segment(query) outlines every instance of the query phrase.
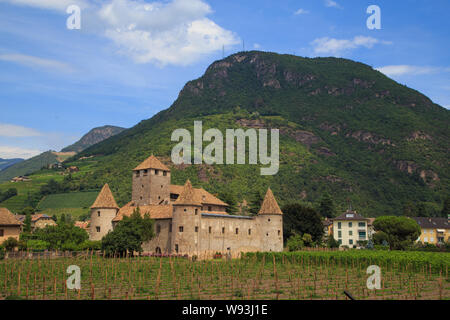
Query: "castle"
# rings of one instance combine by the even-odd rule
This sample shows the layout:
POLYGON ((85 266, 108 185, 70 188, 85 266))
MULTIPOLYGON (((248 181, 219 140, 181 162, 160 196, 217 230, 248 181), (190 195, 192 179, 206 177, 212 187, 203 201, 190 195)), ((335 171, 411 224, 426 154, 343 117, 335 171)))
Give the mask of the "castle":
POLYGON ((101 240, 125 216, 130 216, 138 206, 142 215, 148 213, 155 222, 155 237, 143 245, 144 252, 197 255, 198 256, 211 256, 217 252, 238 256, 240 252, 263 251, 283 251, 283 228, 282 213, 269 187, 258 214, 253 216, 243 216, 231 215, 226 212, 228 205, 202 188, 194 188, 188 180, 184 186, 171 185, 171 170, 152 155, 133 170, 132 183, 132 197, 131 202, 119 208, 108 185, 104 186, 91 208, 91 219, 89 232, 91 240, 101 240))

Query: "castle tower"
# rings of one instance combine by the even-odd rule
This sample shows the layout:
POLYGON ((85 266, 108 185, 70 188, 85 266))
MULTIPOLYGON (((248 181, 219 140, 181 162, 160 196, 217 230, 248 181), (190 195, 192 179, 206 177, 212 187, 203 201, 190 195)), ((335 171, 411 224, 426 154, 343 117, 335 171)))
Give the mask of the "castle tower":
POLYGON ((113 229, 112 221, 116 216, 119 209, 111 191, 108 184, 105 184, 102 189, 93 205, 91 207, 91 217, 89 233, 90 235, 89 239, 94 241, 101 240, 107 233, 113 229))
POLYGON ((154 156, 152 155, 133 170, 132 187, 132 200, 137 206, 148 205, 155 205, 170 204, 170 169, 161 162, 154 156))
POLYGON ((173 203, 172 232, 171 244, 172 248, 171 252, 174 254, 180 254, 199 255, 199 244, 201 228, 201 212, 202 204, 189 179, 184 186, 183 190, 177 200, 173 203))
POLYGON ((272 192, 269 187, 268 189, 259 212, 256 218, 260 229, 261 243, 261 251, 272 251, 279 252, 283 251, 283 231, 282 212, 278 205, 272 192))

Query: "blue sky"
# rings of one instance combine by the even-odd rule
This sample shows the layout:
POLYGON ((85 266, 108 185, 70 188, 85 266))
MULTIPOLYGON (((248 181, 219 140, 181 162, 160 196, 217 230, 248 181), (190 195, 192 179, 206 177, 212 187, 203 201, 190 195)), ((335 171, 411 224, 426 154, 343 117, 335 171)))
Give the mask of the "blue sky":
POLYGON ((440 105, 450 108, 449 14, 450 4, 448 0, 419 1, 305 0, 288 1, 250 0, 175 0, 167 1, 135 0, 0 0, 0 158, 29 157, 50 149, 57 150, 74 142, 93 127, 107 124, 130 127, 170 106, 186 82, 199 77, 212 62, 222 58, 222 46, 226 55, 242 50, 244 41, 246 50, 263 50, 309 57, 322 56, 339 56, 359 61, 377 68, 399 82, 422 92, 440 105), (81 30, 70 30, 66 28, 67 7, 74 4, 81 8, 81 30), (369 5, 378 5, 381 10, 381 30, 369 30, 365 24, 369 15, 365 12, 369 5))

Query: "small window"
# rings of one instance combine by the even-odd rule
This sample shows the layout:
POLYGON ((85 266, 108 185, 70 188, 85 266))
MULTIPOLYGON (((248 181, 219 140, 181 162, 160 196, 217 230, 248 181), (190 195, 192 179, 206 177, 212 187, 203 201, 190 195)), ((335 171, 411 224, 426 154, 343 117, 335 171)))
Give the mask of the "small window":
POLYGON ((158 235, 161 231, 161 226, 158 224, 156 228, 156 232, 158 235))
POLYGON ((341 222, 338 222, 338 229, 341 229, 341 222))
POLYGON ((199 228, 198 226, 195 226, 195 232, 198 232, 199 228))
POLYGON ((349 225, 348 225, 351 229, 352 226, 352 222, 349 222, 349 225))
POLYGON ((352 234, 352 230, 349 230, 349 236, 350 236, 354 235, 352 234))
POLYGON ((144 188, 144 185, 142 185, 142 188, 144 188))
POLYGON ((268 222, 270 222, 271 221, 269 217, 268 222))
POLYGON ((184 211, 185 212, 188 210, 185 208, 184 211))
POLYGON ((0 237, 3 237, 4 235, 4 230, 2 229, 0 229, 0 237))
POLYGON ((251 235, 251 229, 248 229, 248 235, 251 235))
POLYGON ((281 230, 278 230, 278 236, 282 235, 281 234, 281 230))
POLYGON ((175 244, 175 250, 177 254, 179 252, 179 248, 178 244, 175 244))
POLYGON ((226 233, 225 232, 225 227, 222 227, 222 234, 226 233))
POLYGON ((359 222, 358 225, 360 227, 365 227, 365 222, 359 222))
POLYGON ((169 227, 169 232, 172 232, 172 224, 170 224, 169 227))
POLYGON ((338 238, 342 238, 342 231, 338 231, 338 238))
POLYGON ((239 229, 237 227, 235 231, 236 233, 237 235, 239 233, 239 229))
POLYGON ((158 200, 162 199, 160 198, 162 197, 158 196, 158 200))
POLYGON ((210 225, 209 230, 210 235, 212 232, 212 227, 210 225))
POLYGON ((97 233, 98 231, 99 233, 101 229, 98 225, 96 228, 97 233))
POLYGON ((140 196, 140 200, 144 199, 142 198, 144 197, 140 196))
POLYGON ((351 238, 349 241, 350 246, 351 245, 353 244, 353 240, 351 238))
POLYGON ((183 226, 180 226, 179 228, 179 232, 183 232, 184 229, 183 226))
POLYGON ((198 209, 195 209, 195 215, 199 214, 198 213, 198 209))
POLYGON ((98 213, 98 217, 100 217, 101 216, 101 212, 100 211, 96 212, 98 213))
POLYGON ((208 206, 208 211, 212 211, 212 207, 210 206, 208 206))
POLYGON ((161 188, 163 188, 163 185, 161 185, 161 188))
POLYGON ((159 170, 155 170, 155 175, 158 175, 159 174, 159 170))
POLYGON ((148 175, 148 171, 146 168, 144 171, 144 174, 142 175, 147 176, 148 175))
POLYGON ((167 176, 167 171, 163 171, 163 176, 167 176))
POLYGON ((136 177, 139 177, 140 175, 140 171, 136 171, 136 177))

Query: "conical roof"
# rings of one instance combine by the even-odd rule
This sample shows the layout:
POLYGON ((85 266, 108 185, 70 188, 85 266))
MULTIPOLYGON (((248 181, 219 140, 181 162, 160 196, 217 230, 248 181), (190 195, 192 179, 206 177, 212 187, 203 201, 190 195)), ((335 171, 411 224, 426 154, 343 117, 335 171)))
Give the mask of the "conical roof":
POLYGON ((110 189, 108 184, 105 184, 102 189, 93 205, 92 204, 91 208, 109 208, 118 209, 118 206, 110 189))
POLYGON ((138 166, 133 170, 137 170, 154 169, 169 171, 171 170, 166 166, 157 158, 153 155, 152 155, 144 161, 138 166))
POLYGON ((192 186, 190 179, 189 181, 188 179, 183 188, 183 190, 176 201, 175 200, 174 205, 196 205, 201 206, 202 204, 202 200, 199 196, 198 194, 192 186))
POLYGON ((278 205, 272 192, 270 188, 268 188, 268 189, 259 212, 258 214, 267 215, 272 215, 276 214, 278 215, 282 215, 282 212, 278 205))

